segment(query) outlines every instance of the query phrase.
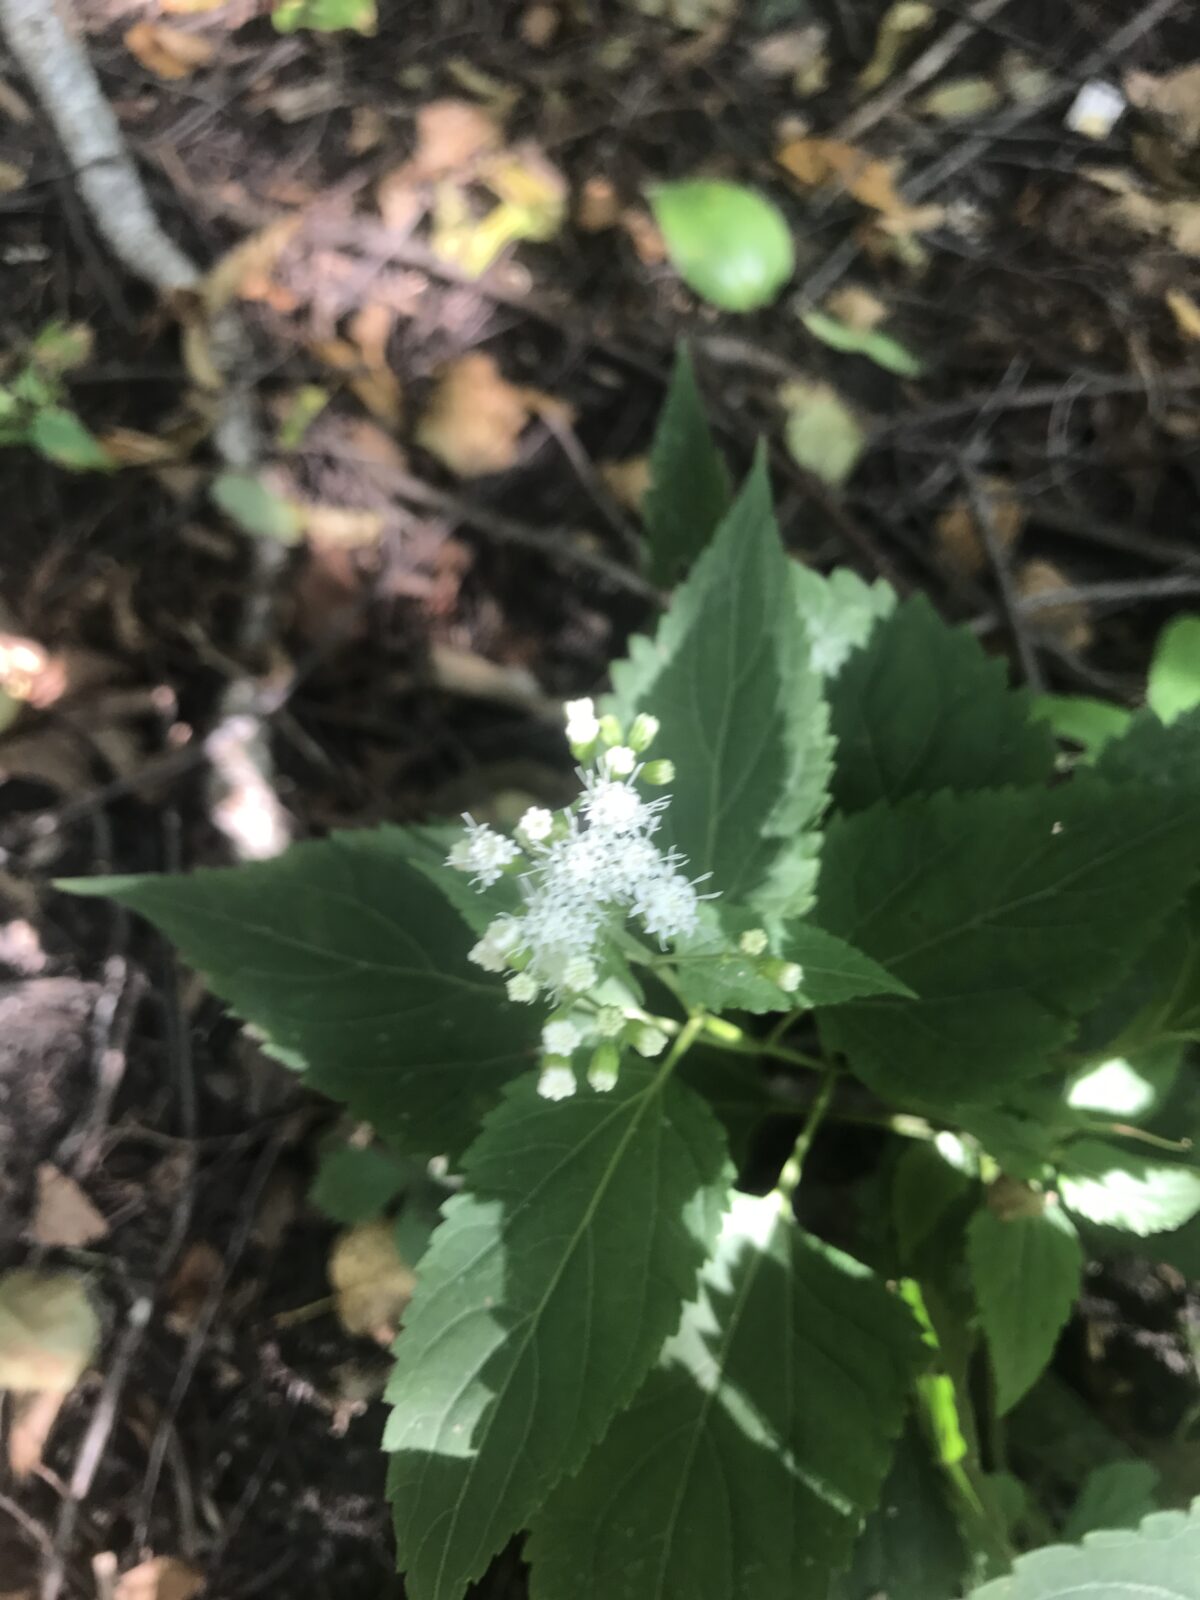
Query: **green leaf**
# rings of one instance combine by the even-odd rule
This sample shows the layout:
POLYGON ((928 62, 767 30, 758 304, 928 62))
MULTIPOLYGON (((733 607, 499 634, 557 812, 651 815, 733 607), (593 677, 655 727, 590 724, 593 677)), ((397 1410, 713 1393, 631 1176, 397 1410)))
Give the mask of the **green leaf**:
POLYGON ((968 1563, 963 1541, 947 1499, 945 1475, 939 1471, 918 1428, 910 1423, 901 1438, 878 1507, 871 1513, 856 1546, 849 1571, 835 1578, 828 1600, 957 1600, 968 1563))
POLYGON ((676 1069, 677 1076, 704 1099, 725 1130, 734 1163, 740 1172, 750 1157, 753 1135, 767 1118, 797 1115, 795 1104, 773 1094, 761 1063, 744 1055, 723 1050, 701 1042, 692 1047, 676 1069))
POLYGON ((614 664, 611 709, 626 722, 638 708, 653 712, 662 726, 654 747, 676 765, 673 798, 658 838, 687 855, 691 874, 711 873, 709 887, 736 901, 752 902, 784 860, 808 854, 789 889, 790 909, 801 910, 814 873, 815 839, 810 830, 823 807, 829 766, 827 718, 819 681, 808 668, 794 618, 789 564, 775 526, 765 465, 760 458, 736 502, 674 598, 654 640, 633 639, 628 660, 614 664))
POLYGON ((177 944, 185 960, 205 974, 214 992, 265 1035, 274 1052, 305 1067, 312 1086, 348 1104, 392 1145, 425 1154, 462 1148, 505 1081, 526 1065, 537 1043, 537 1018, 507 1001, 502 983, 466 962, 469 937, 458 914, 426 876, 408 861, 405 832, 388 828, 335 835, 329 840, 298 845, 272 861, 173 876, 77 879, 62 886, 80 894, 109 895, 148 918, 177 944))
POLYGON ((75 471, 112 471, 116 465, 115 461, 73 412, 59 406, 48 406, 38 410, 33 417, 28 430, 29 441, 38 452, 55 463, 75 471))
POLYGON ((377 27, 376 0, 278 0, 272 12, 273 25, 279 33, 289 33, 305 28, 321 32, 354 31, 366 35, 374 34, 377 27))
POLYGON ((834 821, 825 838, 815 921, 870 955, 915 992, 915 1001, 882 996, 841 1006, 821 1019, 826 1045, 846 1053, 854 1070, 883 1095, 936 1107, 998 1104, 1011 1084, 1035 1076, 1072 1031, 1071 1017, 1096 1001, 1126 970, 1193 877, 1200 845, 1192 798, 1183 793, 1110 786, 1085 772, 1057 790, 932 796, 834 821))
MULTIPOLYGON (((938 1224, 971 1193, 975 1183, 971 1175, 946 1157, 939 1148, 930 1143, 915 1142, 903 1151, 896 1163, 893 1179, 891 1212, 902 1262, 907 1266, 938 1224)), ((941 1140, 954 1136, 940 1135, 941 1140)))
POLYGON ((783 954, 786 959, 801 965, 804 975, 799 992, 810 1006, 817 1007, 837 1006, 861 997, 884 994, 912 997, 912 989, 857 948, 811 923, 793 923, 785 929, 783 954))
POLYGON ((255 473, 221 472, 213 480, 210 490, 212 500, 242 531, 253 537, 270 538, 286 544, 295 543, 301 535, 302 527, 300 516, 294 505, 271 489, 255 473))
POLYGON ((1200 1171, 1183 1163, 1154 1158, 1100 1139, 1083 1139, 1070 1143, 1061 1160, 1058 1186, 1064 1205, 1073 1213, 1097 1224, 1114 1227, 1143 1237, 1179 1228, 1200 1210, 1200 1171))
POLYGON ((540 1099, 531 1078, 514 1083, 463 1161, 468 1191, 450 1201, 423 1263, 387 1391, 394 1408, 385 1435, 401 1568, 412 1600, 456 1600, 513 1533, 525 1526, 552 1486, 579 1465, 617 1410, 632 1397, 695 1289, 697 1272, 719 1227, 728 1175, 720 1129, 699 1099, 664 1074, 630 1064, 608 1096, 587 1091, 559 1104, 540 1099))
POLYGON ((317 1173, 309 1192, 310 1202, 332 1220, 348 1225, 369 1221, 380 1215, 404 1189, 412 1177, 412 1166, 393 1154, 375 1146, 363 1148, 342 1145, 322 1151, 317 1173))
POLYGON ((1148 679, 1147 698, 1149 706, 1162 722, 1169 724, 1182 713, 1200 707, 1200 616, 1189 615, 1176 618, 1164 628, 1157 641, 1148 679))
POLYGON ((1029 785, 1045 782, 1053 771, 1054 743, 1048 727, 1031 723, 1029 696, 1007 688, 1005 664, 987 657, 969 631, 945 625, 923 595, 903 602, 875 628, 864 648, 852 655, 829 690, 831 723, 837 742, 833 790, 835 802, 844 811, 862 810, 881 799, 894 803, 912 794, 933 794, 944 789, 966 792, 1010 784, 1029 785))
POLYGON ((773 301, 796 268, 791 231, 779 208, 754 190, 725 181, 699 179, 654 185, 646 192, 673 265, 691 289, 720 309, 739 312, 754 310, 773 301))
POLYGON ((831 1573, 845 1564, 865 1513, 877 1500, 901 1424, 911 1377, 924 1357, 907 1310, 862 1266, 804 1234, 781 1215, 779 1198, 736 1195, 716 1254, 703 1275, 701 1292, 630 1408, 620 1415, 575 1478, 555 1491, 535 1523, 528 1547, 535 1600, 825 1600, 831 1573))
POLYGON ((732 490, 726 463, 715 443, 706 417, 687 345, 680 345, 666 399, 658 421, 650 457, 651 486, 646 495, 642 510, 648 538, 651 578, 665 587, 677 580, 709 542, 731 504, 732 490))
POLYGON ((1053 1546, 1018 1557, 1012 1572, 974 1591, 968 1600, 1200 1600, 1200 1501, 1196 1501, 1189 1512, 1159 1512, 1145 1519, 1136 1532, 1107 1530, 1088 1535, 1080 1545, 1053 1546))
POLYGON ((59 378, 64 374, 85 364, 91 357, 94 345, 93 330, 85 324, 67 324, 55 319, 40 330, 30 349, 30 361, 38 372, 50 378, 59 378))
POLYGON ((786 412, 784 435, 789 452, 798 465, 826 483, 835 486, 842 484, 852 473, 866 445, 866 433, 854 413, 831 385, 820 381, 787 383, 780 391, 780 400, 786 412))
POLYGON ((1111 1528, 1134 1529, 1143 1518, 1158 1509, 1157 1493, 1161 1475, 1149 1462, 1136 1458, 1103 1464, 1089 1472, 1062 1530, 1064 1538, 1077 1542, 1093 1531, 1111 1528))
POLYGON ((1113 781, 1140 781, 1162 787, 1185 788, 1195 792, 1200 786, 1200 708, 1179 714, 1168 727, 1149 711, 1141 712, 1133 718, 1125 734, 1105 747, 1096 765, 1101 775, 1113 781))
POLYGON ((866 357, 882 368, 900 376, 914 378, 920 376, 924 370, 923 363, 893 337, 877 329, 856 328, 829 314, 814 309, 802 313, 800 320, 811 334, 832 348, 842 352, 858 354, 866 357))
POLYGON ((1057 738, 1082 746, 1086 760, 1093 761, 1112 740, 1120 737, 1127 731, 1133 715, 1123 708, 1091 697, 1048 695, 1035 696, 1031 703, 1030 716, 1034 721, 1047 723, 1057 738))
POLYGON ((1034 1383, 1052 1357, 1057 1339, 1079 1294, 1084 1258, 1078 1235, 1060 1207, 1048 1204, 1040 1214, 1002 1220, 986 1206, 978 1211, 968 1227, 967 1259, 995 1379, 997 1413, 1002 1415, 1010 1409, 1034 1383))
POLYGON ((882 579, 868 585, 849 568, 838 568, 824 577, 799 564, 793 563, 791 577, 801 624, 809 650, 809 661, 813 671, 825 678, 836 675, 854 650, 864 645, 880 619, 890 614, 896 603, 896 592, 882 579))

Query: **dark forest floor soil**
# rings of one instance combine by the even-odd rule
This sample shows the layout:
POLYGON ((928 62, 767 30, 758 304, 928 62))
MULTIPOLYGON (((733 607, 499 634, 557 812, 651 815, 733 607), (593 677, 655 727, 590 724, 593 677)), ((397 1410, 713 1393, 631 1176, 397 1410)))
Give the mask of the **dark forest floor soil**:
MULTIPOLYGON (((679 338, 688 338, 721 441, 739 468, 768 440, 784 537, 802 558, 925 590, 1041 687, 1136 701, 1155 632, 1200 590, 1200 332, 1181 311, 1200 253, 1200 158, 1150 106, 1095 142, 1066 131, 1063 116, 1082 77, 1164 72, 1200 57, 1200 24, 1189 5, 1133 7, 1124 0, 1014 0, 964 37, 940 77, 1000 80, 1016 60, 1045 74, 1037 105, 1010 98, 960 124, 918 114, 916 87, 866 122, 854 78, 873 53, 880 0, 762 0, 690 33, 618 4, 383 1, 377 37, 281 35, 249 0, 187 15, 138 0, 77 0, 90 50, 168 230, 205 264, 257 238, 232 280, 252 341, 257 392, 272 429, 313 385, 328 402, 299 442, 276 451, 273 482, 311 509, 310 536, 265 580, 244 539, 213 506, 202 353, 179 339, 187 304, 161 305, 108 258, 21 77, 0 58, 0 159, 17 174, 0 198, 0 359, 10 364, 50 320, 87 324, 94 349, 70 380, 71 402, 99 437, 166 441, 159 459, 111 473, 68 474, 25 449, 0 450, 0 683, 17 701, 0 753, 0 1266, 83 1261, 107 1316, 102 1360, 64 1405, 36 1466, 21 1482, 0 1465, 0 1593, 97 1594, 93 1560, 177 1557, 223 1600, 258 1594, 365 1600, 398 1593, 383 1498, 381 1346, 346 1334, 324 1303, 333 1228, 306 1201, 318 1146, 337 1118, 261 1055, 158 942, 116 909, 55 893, 55 877, 228 863, 239 837, 282 822, 291 837, 558 794, 569 769, 554 702, 592 689, 656 603, 637 567, 636 482, 679 338), (667 265, 643 198, 647 183, 700 171, 756 183, 780 203, 797 232, 799 275, 777 307, 738 319, 700 305, 667 265), (478 282, 431 249, 429 210, 456 172, 414 180, 420 109, 451 98, 484 108, 505 143, 566 202, 555 236, 502 253, 478 282), (429 449, 424 424, 446 367, 483 350, 508 393, 535 394, 496 471, 456 475, 429 449), (857 471, 837 488, 797 467, 782 442, 786 384, 825 380, 856 408, 868 440, 857 471), (846 138, 938 218, 898 246, 875 208, 838 185, 804 186, 775 159, 789 141, 846 138), (849 288, 924 365, 903 378, 815 340, 800 313, 849 288), (46 1163, 71 1175, 104 1220, 104 1236, 83 1252, 37 1244, 33 1198, 46 1163), (212 732, 246 681, 269 731, 277 815, 212 732), (129 49, 126 30, 149 19, 212 42, 211 59, 178 79, 159 77, 129 49), (828 86, 802 95, 763 42, 816 27, 828 86), (1091 169, 1133 175, 1157 207, 1155 227, 1133 227, 1091 169), (981 482, 1012 545, 983 548, 969 495, 981 482), (1169 206, 1195 208, 1194 233, 1164 233, 1169 206)), ((1093 1292, 1134 1350, 1177 1335, 1182 1279, 1164 1301, 1137 1277, 1093 1292)), ((1078 1329, 1066 1356, 1102 1390, 1104 1361, 1078 1329)), ((517 1552, 499 1561, 480 1593, 521 1593, 517 1552)), ((1132 1363, 1119 1382, 1143 1384, 1151 1433, 1158 1367, 1132 1363)), ((951 4, 909 60, 972 7, 951 4)), ((476 218, 484 204, 467 168, 457 191, 476 218)))

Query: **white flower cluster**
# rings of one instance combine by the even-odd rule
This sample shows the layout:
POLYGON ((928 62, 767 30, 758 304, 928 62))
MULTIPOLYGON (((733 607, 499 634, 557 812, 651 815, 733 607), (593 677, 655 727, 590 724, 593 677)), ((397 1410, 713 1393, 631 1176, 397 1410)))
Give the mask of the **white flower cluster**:
POLYGON ((594 1089, 611 1088, 616 1079, 619 1037, 647 1056, 659 1053, 668 1040, 662 1031, 599 999, 596 992, 605 979, 607 937, 630 918, 662 946, 697 930, 699 895, 683 870, 687 862, 675 849, 662 850, 654 839, 670 797, 644 798, 637 784, 671 781, 670 763, 639 761, 658 729, 655 718, 638 716, 625 739, 612 718, 597 718, 590 699, 567 704, 567 735, 574 752, 583 764, 583 791, 574 805, 556 814, 536 806, 520 817, 514 841, 467 818, 467 832, 447 856, 448 865, 469 874, 476 888, 487 889, 507 873, 518 875, 524 904, 519 914, 496 917, 469 955, 483 969, 506 974, 510 1000, 528 1004, 546 994, 558 1009, 542 1033, 545 1062, 540 1089, 549 1099, 575 1092, 571 1057, 589 1039, 600 1041, 587 1076, 594 1089))

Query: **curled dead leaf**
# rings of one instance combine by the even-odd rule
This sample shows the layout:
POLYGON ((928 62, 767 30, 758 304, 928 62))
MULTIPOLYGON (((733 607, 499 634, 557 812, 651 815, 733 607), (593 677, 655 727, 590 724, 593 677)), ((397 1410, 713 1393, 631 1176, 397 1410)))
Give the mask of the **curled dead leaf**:
POLYGON ((945 213, 941 206, 910 206, 897 190, 898 162, 874 157, 856 146, 834 139, 802 137, 787 141, 776 153, 776 162, 806 187, 818 187, 835 181, 859 203, 878 214, 891 231, 913 233, 937 225, 945 213))
POLYGON ((482 476, 507 470, 517 462, 520 436, 532 413, 528 392, 504 379, 493 356, 478 350, 461 357, 443 369, 427 407, 416 428, 416 442, 460 477, 482 476))
POLYGON ((1186 338, 1192 340, 1200 340, 1200 304, 1185 291, 1177 287, 1168 289, 1165 294, 1165 301, 1175 320, 1179 332, 1186 338))
POLYGON ((193 1241, 181 1257, 167 1289, 166 1324, 177 1334, 187 1334, 195 1327, 204 1308, 220 1279, 223 1268, 222 1257, 212 1245, 204 1241, 193 1241))
POLYGON ((37 1191, 30 1233, 34 1241, 42 1247, 84 1248, 106 1237, 109 1231, 108 1223, 74 1179, 51 1163, 42 1163, 36 1171, 37 1191))
POLYGON ((70 1273, 15 1269, 0 1276, 0 1388, 21 1392, 51 1392, 60 1396, 69 1393, 93 1358, 100 1340, 100 1322, 81 1276, 70 1273))
POLYGON ((127 29, 123 37, 126 48, 144 68, 162 79, 177 80, 186 78, 210 63, 216 52, 216 46, 209 40, 171 25, 139 22, 127 29))
POLYGON ((1141 71, 1130 71, 1125 75, 1122 86, 1126 97, 1131 105, 1151 115, 1160 123, 1172 142, 1185 152, 1200 147, 1200 61, 1195 61, 1162 75, 1141 71))
POLYGON ((41 1464, 45 1447, 55 1422, 66 1398, 64 1393, 52 1390, 21 1395, 17 1400, 8 1437, 7 1450, 9 1466, 18 1481, 25 1479, 41 1464))
POLYGON ((624 460, 600 463, 598 469, 601 477, 617 502, 624 509, 640 516, 645 497, 652 484, 652 477, 649 456, 643 455, 624 460))
POLYGON ((381 1219, 353 1227, 337 1237, 327 1266, 338 1318, 348 1333, 375 1338, 379 1343, 391 1343, 417 1281, 410 1266, 401 1259, 396 1243, 394 1222, 381 1219))
MULTIPOLYGON (((934 523, 934 537, 938 560, 947 568, 964 578, 981 573, 987 564, 987 551, 970 498, 964 495, 956 498, 940 512, 934 523)), ((1002 550, 1007 551, 1013 547, 1024 528, 1026 517, 1024 506, 1006 480, 994 476, 983 480, 980 487, 986 503, 995 537, 1002 550)))
POLYGON ((117 1579, 113 1592, 113 1600, 195 1600, 206 1585, 204 1575, 184 1562, 172 1557, 153 1557, 126 1572, 117 1579))
POLYGON ((892 75, 911 42, 932 25, 937 16, 937 9, 925 0, 896 0, 883 15, 879 23, 872 57, 859 74, 858 85, 862 91, 868 92, 879 87, 892 75))
MULTIPOLYGON (((1085 650, 1092 642, 1094 631, 1086 606, 1082 601, 1067 599, 1059 603, 1038 607, 1027 612, 1031 629, 1054 637, 1067 649, 1074 652, 1085 650)), ((1016 574, 1016 587, 1019 595, 1026 599, 1071 587, 1071 578, 1050 561, 1035 559, 1025 563, 1016 574)))
POLYGON ((584 182, 576 205, 575 220, 580 230, 587 233, 601 232, 614 227, 619 220, 621 208, 615 187, 610 179, 600 174, 594 174, 584 182))
POLYGON ((343 549, 360 549, 374 547, 380 540, 384 525, 384 518, 379 512, 326 505, 300 505, 298 510, 301 526, 308 538, 318 545, 343 549))
POLYGON ((430 102, 416 112, 417 148, 407 168, 409 181, 427 182, 445 176, 462 172, 484 153, 499 148, 502 137, 501 127, 495 113, 472 101, 451 98, 430 102))
POLYGON ((833 291, 824 303, 826 311, 857 331, 870 332, 878 327, 887 319, 888 311, 884 303, 862 286, 850 284, 833 291))

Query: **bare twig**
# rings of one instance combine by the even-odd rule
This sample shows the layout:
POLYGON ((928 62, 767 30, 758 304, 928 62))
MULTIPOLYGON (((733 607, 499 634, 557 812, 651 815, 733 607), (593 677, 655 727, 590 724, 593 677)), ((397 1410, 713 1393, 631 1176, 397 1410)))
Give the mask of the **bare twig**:
POLYGON ((964 459, 960 464, 960 473, 975 524, 979 531, 994 574, 1000 606, 1011 635, 1023 676, 1029 687, 1039 692, 1045 687, 1036 651, 1019 605, 1019 597, 1014 588, 1009 557, 1000 537, 987 493, 974 466, 964 459))

